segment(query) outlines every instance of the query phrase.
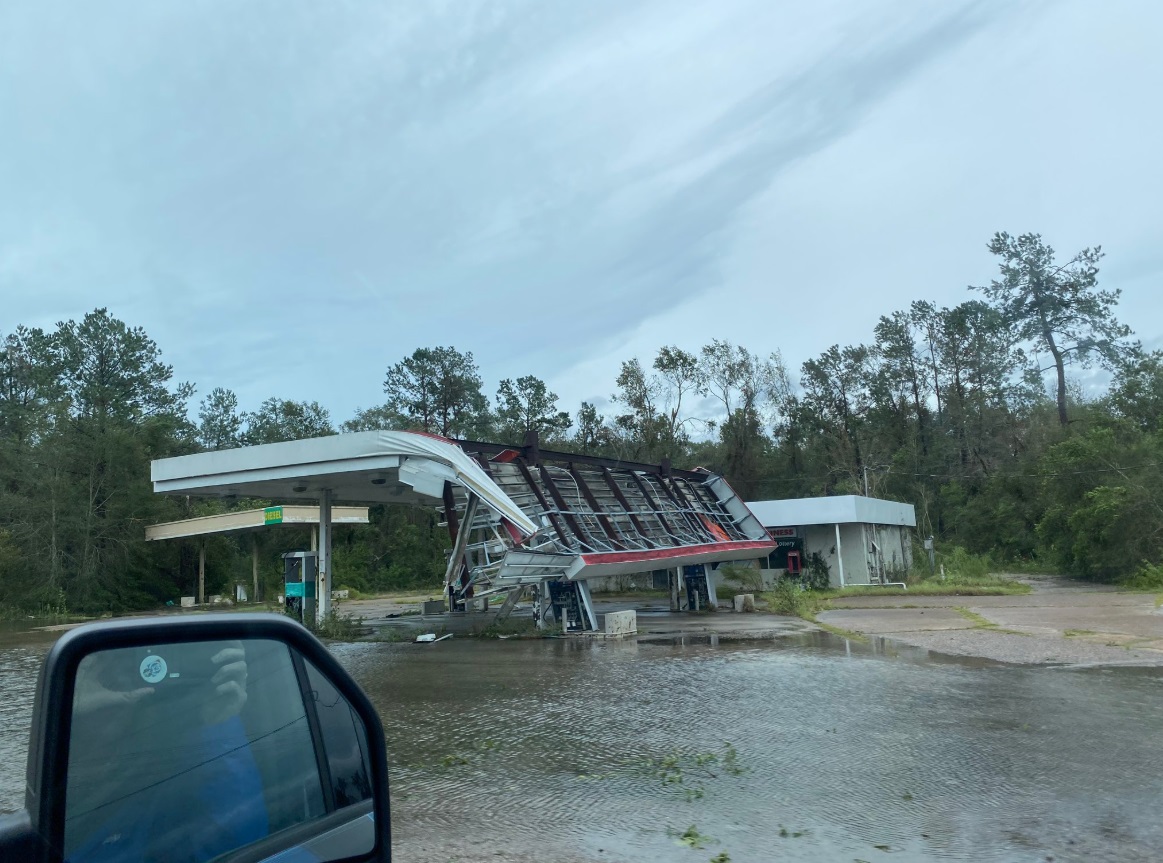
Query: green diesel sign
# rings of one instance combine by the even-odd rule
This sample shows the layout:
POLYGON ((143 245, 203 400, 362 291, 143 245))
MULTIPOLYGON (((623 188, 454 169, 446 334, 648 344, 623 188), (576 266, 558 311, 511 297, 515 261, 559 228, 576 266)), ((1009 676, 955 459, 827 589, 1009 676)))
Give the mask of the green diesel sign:
POLYGON ((264 509, 264 525, 281 524, 283 520, 283 510, 282 506, 268 507, 264 509))

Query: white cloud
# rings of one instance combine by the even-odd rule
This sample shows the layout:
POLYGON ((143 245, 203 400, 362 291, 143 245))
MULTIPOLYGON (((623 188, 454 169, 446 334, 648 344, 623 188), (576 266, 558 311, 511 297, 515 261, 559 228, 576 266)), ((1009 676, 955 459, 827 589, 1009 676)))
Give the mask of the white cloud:
POLYGON ((715 336, 732 337, 763 353, 781 346, 793 366, 832 343, 868 339, 876 317, 921 296, 958 303, 967 284, 992 275, 984 242, 995 229, 1039 230, 1062 251, 1101 241, 1109 253, 1104 278, 1124 289, 1124 316, 1147 338, 1163 331, 1154 300, 1159 271, 1162 123, 1151 109, 1163 78, 1158 39, 1163 12, 1141 5, 895 2, 871 7, 856 0, 778 5, 758 0, 584 4, 526 2, 438 5, 300 2, 82 5, 26 0, 0 8, 0 115, 12 119, 0 149, 0 285, 12 323, 47 324, 103 305, 153 334, 182 378, 236 389, 247 407, 270 395, 320 399, 340 418, 378 400, 385 366, 421 345, 449 344, 475 352, 488 380, 534 372, 547 378, 571 411, 580 399, 609 395, 620 359, 674 342, 692 348, 715 336))

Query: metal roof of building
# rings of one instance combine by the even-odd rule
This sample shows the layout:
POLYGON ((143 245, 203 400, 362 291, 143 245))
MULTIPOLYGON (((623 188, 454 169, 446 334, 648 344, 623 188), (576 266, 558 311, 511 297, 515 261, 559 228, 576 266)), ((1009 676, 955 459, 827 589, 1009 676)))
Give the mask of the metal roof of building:
POLYGON ((915 507, 911 504, 854 495, 747 502, 747 506, 765 527, 796 526, 857 523, 916 527, 915 507))

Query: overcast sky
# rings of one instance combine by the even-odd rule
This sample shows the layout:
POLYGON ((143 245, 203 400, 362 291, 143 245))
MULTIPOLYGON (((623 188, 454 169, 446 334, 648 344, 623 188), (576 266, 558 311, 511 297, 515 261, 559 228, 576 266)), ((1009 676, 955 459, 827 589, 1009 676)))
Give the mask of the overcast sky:
POLYGON ((876 318, 919 298, 955 305, 996 271, 984 245, 995 230, 1039 232, 1064 255, 1097 243, 1107 252, 1100 284, 1123 289, 1120 316, 1149 344, 1163 342, 1163 95, 1163 3, 1104 0, 982 3, 922 0, 506 2, 153 2, 0 0, 0 331, 80 317, 98 305, 150 332, 181 380, 234 389, 247 409, 269 396, 322 401, 337 422, 381 400, 385 368, 417 347, 447 344, 475 353, 491 396, 500 378, 534 373, 546 379, 568 409, 610 395, 620 360, 672 343, 691 349, 720 336, 764 353, 779 348, 793 368, 830 345, 869 341, 876 318))

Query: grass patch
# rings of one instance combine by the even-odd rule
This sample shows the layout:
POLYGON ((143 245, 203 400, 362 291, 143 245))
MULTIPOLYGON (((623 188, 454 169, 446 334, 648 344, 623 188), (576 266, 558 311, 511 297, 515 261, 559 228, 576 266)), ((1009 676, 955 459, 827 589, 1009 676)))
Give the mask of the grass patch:
POLYGON ((1095 631, 1079 629, 1066 629, 1063 634, 1066 638, 1076 637, 1091 636, 1097 634, 1095 631))
MULTIPOLYGON (((401 604, 418 604, 424 601, 443 600, 441 593, 421 592, 414 590, 403 590, 399 591, 375 592, 359 592, 358 600, 389 600, 401 604)), ((356 599, 354 591, 347 601, 353 601, 356 599)))
POLYGON ((993 623, 986 618, 964 607, 953 607, 954 611, 967 620, 974 623, 975 628, 996 628, 997 625, 993 623))
POLYGON ((781 579, 774 589, 760 596, 770 613, 799 617, 832 634, 847 639, 864 642, 868 639, 859 633, 830 625, 817 619, 818 613, 828 607, 827 594, 831 591, 816 591, 805 588, 793 579, 781 579))
POLYGON ((829 600, 863 596, 985 596, 1022 595, 1030 593, 1032 589, 1028 584, 1000 579, 996 583, 968 584, 931 580, 909 583, 907 588, 870 585, 860 585, 841 588, 832 588, 813 592, 820 600, 829 600))
POLYGON ((311 627, 315 634, 321 638, 344 641, 351 641, 361 638, 367 631, 363 618, 350 615, 341 615, 333 610, 317 624, 311 627))
POLYGON ((814 617, 804 618, 816 626, 836 636, 847 639, 860 642, 868 642, 868 637, 861 633, 828 624, 819 620, 814 617))
POLYGON ((823 608, 826 597, 823 592, 806 589, 794 580, 785 578, 780 580, 772 590, 762 594, 762 599, 767 605, 769 611, 773 613, 810 619, 823 608))
POLYGON ((1029 633, 1017 631, 1011 629, 1003 628, 984 617, 964 607, 953 607, 953 610, 966 619, 975 625, 971 629, 986 630, 1002 634, 1007 634, 1028 637, 1029 633))
POLYGON ((536 628, 536 622, 530 618, 508 618, 502 621, 494 621, 472 634, 482 638, 500 639, 513 637, 518 638, 541 638, 546 634, 536 628))

